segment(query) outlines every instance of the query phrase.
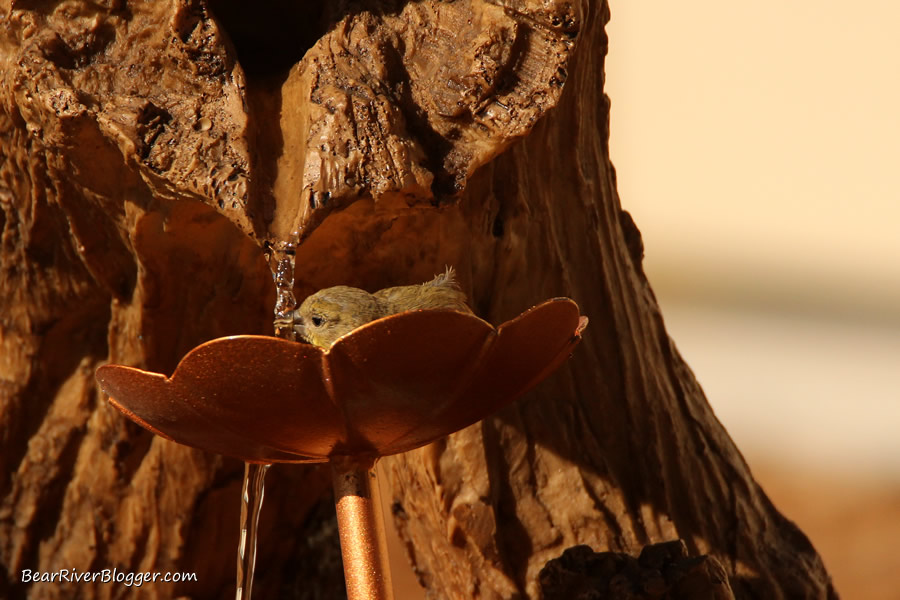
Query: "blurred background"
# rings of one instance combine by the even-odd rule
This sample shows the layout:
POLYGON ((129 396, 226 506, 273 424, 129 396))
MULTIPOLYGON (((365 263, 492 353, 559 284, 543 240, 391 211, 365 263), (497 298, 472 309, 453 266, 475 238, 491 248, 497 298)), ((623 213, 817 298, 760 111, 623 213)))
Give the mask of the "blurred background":
POLYGON ((645 270, 661 304, 668 331, 702 385, 716 413, 748 461, 755 476, 779 509, 801 527, 821 554, 843 599, 900 599, 900 353, 900 35, 900 4, 892 0, 865 0, 850 4, 833 0, 761 0, 757 2, 612 0, 606 90, 612 101, 610 154, 617 170, 620 201, 641 229, 646 249, 645 270))

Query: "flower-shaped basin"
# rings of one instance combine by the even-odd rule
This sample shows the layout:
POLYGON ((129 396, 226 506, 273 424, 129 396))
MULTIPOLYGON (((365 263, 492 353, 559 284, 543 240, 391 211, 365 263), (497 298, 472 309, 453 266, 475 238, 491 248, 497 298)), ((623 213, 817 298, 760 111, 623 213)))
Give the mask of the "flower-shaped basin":
POLYGON ((337 340, 328 350, 267 336, 236 336, 216 339, 194 348, 182 359, 171 377, 120 365, 104 365, 95 375, 113 405, 135 422, 161 436, 183 444, 255 462, 320 462, 335 456, 387 455, 412 450, 485 418, 544 379, 569 356, 587 322, 573 301, 560 298, 546 301, 496 328, 475 316, 451 311, 425 310, 397 314, 368 323, 337 340))

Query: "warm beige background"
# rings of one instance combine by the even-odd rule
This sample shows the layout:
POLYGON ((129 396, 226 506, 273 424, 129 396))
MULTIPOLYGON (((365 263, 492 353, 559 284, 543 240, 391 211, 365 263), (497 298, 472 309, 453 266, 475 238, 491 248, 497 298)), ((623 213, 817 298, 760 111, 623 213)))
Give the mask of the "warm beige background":
POLYGON ((844 598, 900 598, 900 348, 900 3, 893 0, 836 1, 766 0, 751 3, 696 0, 677 2, 613 1, 606 89, 612 100, 611 151, 623 207, 631 212, 644 235, 647 273, 661 303, 669 331, 697 375, 714 408, 777 505, 806 531, 822 554, 844 598))

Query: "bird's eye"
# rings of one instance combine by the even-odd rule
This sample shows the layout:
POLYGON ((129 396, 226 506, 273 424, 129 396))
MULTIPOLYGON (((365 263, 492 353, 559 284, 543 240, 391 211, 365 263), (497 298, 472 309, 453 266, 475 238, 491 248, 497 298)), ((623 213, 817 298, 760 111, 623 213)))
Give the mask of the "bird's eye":
POLYGON ((321 326, 324 322, 324 318, 318 315, 315 315, 311 317, 312 324, 317 327, 321 326))

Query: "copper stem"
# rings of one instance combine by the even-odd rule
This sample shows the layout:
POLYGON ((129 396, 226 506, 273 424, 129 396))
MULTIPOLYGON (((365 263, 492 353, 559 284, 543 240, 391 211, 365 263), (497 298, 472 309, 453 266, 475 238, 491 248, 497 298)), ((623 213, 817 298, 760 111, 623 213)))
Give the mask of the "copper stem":
POLYGON ((374 470, 374 459, 338 457, 331 460, 337 517, 348 600, 394 600, 387 552, 383 518, 378 500, 377 486, 373 487, 375 475, 374 470))

